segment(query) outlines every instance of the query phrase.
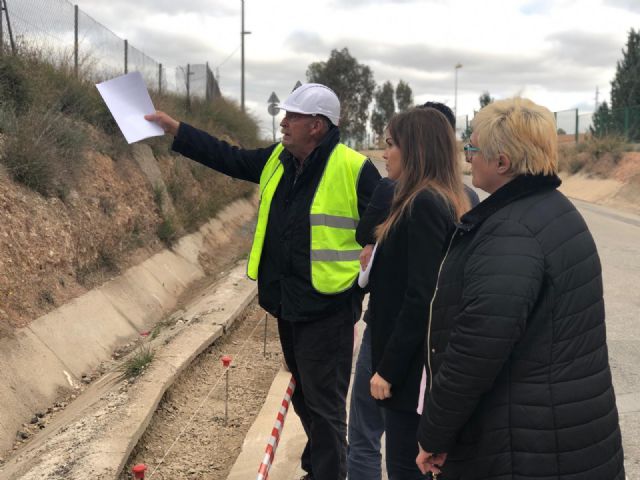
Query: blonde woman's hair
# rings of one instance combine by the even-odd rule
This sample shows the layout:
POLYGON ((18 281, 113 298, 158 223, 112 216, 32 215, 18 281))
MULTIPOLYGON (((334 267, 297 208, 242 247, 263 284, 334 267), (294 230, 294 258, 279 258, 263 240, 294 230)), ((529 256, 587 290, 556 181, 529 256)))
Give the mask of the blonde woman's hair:
POLYGON ((507 155, 511 161, 510 174, 516 175, 529 174, 542 174, 547 175, 556 174, 558 170, 557 135, 554 115, 546 108, 537 104, 526 98, 515 97, 493 102, 485 107, 477 113, 472 122, 472 127, 478 138, 478 146, 482 152, 484 158, 488 161, 497 157, 501 153, 507 155))
POLYGON ((393 227, 404 215, 409 213, 413 200, 421 191, 430 189, 440 196, 450 208, 452 220, 458 220, 469 208, 469 201, 463 185, 454 131, 447 119, 442 113, 432 108, 416 108, 393 116, 387 128, 389 134, 401 153, 402 172, 397 182, 389 216, 383 223, 376 228, 377 241, 383 241, 393 227))

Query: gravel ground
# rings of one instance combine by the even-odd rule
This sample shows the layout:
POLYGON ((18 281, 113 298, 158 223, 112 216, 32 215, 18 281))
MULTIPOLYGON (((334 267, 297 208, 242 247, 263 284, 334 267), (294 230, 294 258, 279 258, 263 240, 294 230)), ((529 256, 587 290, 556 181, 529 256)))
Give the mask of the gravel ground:
MULTIPOLYGON (((150 425, 132 454, 122 475, 121 480, 132 478, 131 469, 135 464, 144 463, 149 467, 145 478, 169 479, 192 478, 212 480, 225 479, 241 449, 244 438, 261 407, 271 384, 282 363, 276 321, 270 316, 267 322, 266 356, 264 352, 264 326, 265 312, 255 304, 249 307, 242 318, 235 323, 231 330, 200 356, 166 393, 158 408, 150 425), (224 369, 220 360, 222 355, 230 355, 233 360, 229 371, 229 390, 228 419, 225 425, 225 384, 224 369)), ((256 458, 256 473, 260 461, 256 458)), ((267 439, 269 432, 265 432, 265 446, 267 439)))

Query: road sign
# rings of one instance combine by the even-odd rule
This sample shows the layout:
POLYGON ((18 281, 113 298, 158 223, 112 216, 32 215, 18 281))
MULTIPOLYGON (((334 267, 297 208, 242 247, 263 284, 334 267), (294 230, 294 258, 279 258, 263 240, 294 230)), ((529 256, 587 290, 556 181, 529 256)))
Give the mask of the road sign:
POLYGON ((278 97, 275 92, 272 92, 267 102, 271 104, 278 103, 280 103, 280 101, 278 97))
POLYGON ((268 107, 268 113, 273 116, 275 116, 279 113, 280 109, 275 103, 270 103, 268 107))

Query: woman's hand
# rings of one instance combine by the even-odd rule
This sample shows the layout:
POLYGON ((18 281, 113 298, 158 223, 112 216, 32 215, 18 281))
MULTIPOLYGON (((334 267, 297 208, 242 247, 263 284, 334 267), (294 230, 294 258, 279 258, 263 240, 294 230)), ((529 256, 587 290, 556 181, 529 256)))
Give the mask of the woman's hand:
POLYGON ((363 247, 359 257, 361 268, 361 270, 365 271, 371 259, 373 249, 374 245, 372 244, 368 244, 363 247))
POLYGON ((382 377, 376 372, 372 377, 370 381, 370 390, 372 397, 378 400, 383 400, 392 396, 391 391, 391 384, 382 377))
POLYGON ((156 113, 143 116, 146 120, 154 122, 160 126, 165 132, 174 136, 177 135, 179 124, 179 122, 174 119, 167 114, 161 111, 156 111, 156 113))
POLYGON ((419 453, 416 459, 416 464, 423 475, 427 475, 427 472, 431 472, 436 475, 442 472, 440 469, 444 464, 447 457, 447 453, 441 453, 437 454, 426 452, 418 442, 419 449, 419 453))

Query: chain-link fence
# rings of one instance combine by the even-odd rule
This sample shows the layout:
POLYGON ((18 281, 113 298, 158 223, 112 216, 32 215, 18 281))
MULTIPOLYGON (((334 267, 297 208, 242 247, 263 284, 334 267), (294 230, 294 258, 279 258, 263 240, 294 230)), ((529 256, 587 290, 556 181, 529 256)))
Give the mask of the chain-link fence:
POLYGON ((617 109, 610 110, 606 108, 600 109, 594 114, 592 131, 596 135, 617 135, 625 137, 628 141, 635 142, 640 142, 640 106, 617 109))
MULTIPOLYGON (((619 109, 596 112, 580 113, 579 109, 571 109, 554 112, 558 136, 560 143, 575 142, 581 142, 588 134, 601 135, 618 135, 624 137, 630 142, 640 142, 640 106, 636 106, 619 109)), ((471 132, 471 122, 473 117, 469 115, 458 115, 456 119, 456 133, 458 138, 467 140, 471 132)))
POLYGON ((58 66, 72 67, 78 76, 97 82, 129 72, 140 71, 148 88, 158 91, 169 91, 191 97, 213 99, 221 96, 218 83, 207 64, 190 65, 168 68, 136 48, 66 0, 0 0, 1 9, 0 24, 0 54, 23 52, 33 53, 58 66))

